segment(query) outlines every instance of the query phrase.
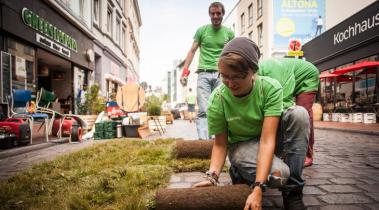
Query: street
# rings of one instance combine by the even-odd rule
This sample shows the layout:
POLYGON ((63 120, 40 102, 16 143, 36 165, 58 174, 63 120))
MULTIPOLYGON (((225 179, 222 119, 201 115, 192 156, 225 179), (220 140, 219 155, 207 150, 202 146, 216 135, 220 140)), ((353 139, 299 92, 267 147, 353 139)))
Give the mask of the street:
MULTIPOLYGON (((315 156, 313 166, 306 168, 303 174, 306 180, 306 186, 304 189, 304 201, 309 209, 342 209, 347 210, 354 209, 379 209, 379 136, 337 131, 315 129, 315 156)), ((46 160, 51 160, 60 155, 81 149, 91 145, 106 141, 88 141, 80 144, 60 144, 21 154, 5 157, 4 151, 0 152, 0 178, 4 179, 15 173, 22 171, 34 164, 46 160)), ((166 138, 171 138, 196 139, 196 125, 187 121, 179 120, 175 120, 173 125, 168 125, 165 134, 161 136, 156 132, 149 139, 166 138)), ((199 172, 174 174, 171 178, 169 188, 189 187, 194 183, 203 180, 203 173, 199 172)), ((281 207, 282 203, 280 191, 274 190, 269 190, 265 193, 264 206, 269 209, 277 209, 281 207)), ((227 173, 221 175, 220 180, 222 184, 230 184, 230 179, 227 173)))

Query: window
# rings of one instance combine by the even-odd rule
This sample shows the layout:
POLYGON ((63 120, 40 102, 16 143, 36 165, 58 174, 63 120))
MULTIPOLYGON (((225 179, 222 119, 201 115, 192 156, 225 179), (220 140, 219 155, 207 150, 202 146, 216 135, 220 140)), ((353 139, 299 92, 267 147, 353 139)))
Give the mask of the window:
POLYGON ((245 16, 243 12, 241 15, 241 32, 242 34, 245 30, 245 16))
POLYGON ((93 12, 94 14, 94 21, 98 26, 100 23, 100 4, 99 0, 94 0, 93 12))
POLYGON ((260 26, 259 24, 257 28, 258 34, 258 46, 261 47, 262 47, 263 43, 263 37, 262 24, 260 24, 260 26))
POLYGON ((263 2, 262 4, 262 0, 257 0, 257 4, 258 2, 257 7, 257 12, 258 18, 262 16, 263 15, 262 6, 263 2))
POLYGON ((112 37, 113 33, 113 11, 112 7, 108 6, 107 15, 107 30, 108 34, 112 37))
POLYGON ((116 36, 115 40, 116 38, 116 43, 120 44, 120 37, 121 25, 120 18, 118 15, 116 18, 116 36))
POLYGON ((124 24, 122 30, 121 42, 121 46, 123 53, 125 50, 126 46, 125 45, 126 31, 126 27, 124 24))
POLYGON ((248 19, 249 23, 249 25, 250 27, 253 23, 253 6, 251 3, 248 8, 248 12, 249 20, 248 19))

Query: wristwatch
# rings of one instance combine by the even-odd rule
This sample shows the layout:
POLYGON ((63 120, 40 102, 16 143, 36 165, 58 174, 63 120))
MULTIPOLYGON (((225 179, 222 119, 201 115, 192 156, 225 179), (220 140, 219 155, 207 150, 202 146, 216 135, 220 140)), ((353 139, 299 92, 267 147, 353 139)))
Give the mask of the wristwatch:
POLYGON ((261 188, 263 192, 265 192, 267 188, 267 185, 263 182, 257 182, 253 183, 250 187, 252 190, 256 187, 260 187, 261 188))

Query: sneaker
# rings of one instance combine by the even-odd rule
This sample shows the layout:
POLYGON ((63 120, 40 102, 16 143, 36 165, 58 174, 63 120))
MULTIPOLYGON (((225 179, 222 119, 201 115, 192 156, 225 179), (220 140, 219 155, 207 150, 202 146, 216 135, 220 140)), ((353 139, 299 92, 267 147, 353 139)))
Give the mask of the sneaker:
POLYGON ((308 167, 312 165, 313 163, 313 158, 307 157, 305 158, 304 167, 308 167))
POLYGON ((303 202, 303 198, 302 187, 298 187, 289 191, 285 190, 282 191, 283 201, 284 209, 287 210, 304 210, 306 209, 304 204, 303 202))

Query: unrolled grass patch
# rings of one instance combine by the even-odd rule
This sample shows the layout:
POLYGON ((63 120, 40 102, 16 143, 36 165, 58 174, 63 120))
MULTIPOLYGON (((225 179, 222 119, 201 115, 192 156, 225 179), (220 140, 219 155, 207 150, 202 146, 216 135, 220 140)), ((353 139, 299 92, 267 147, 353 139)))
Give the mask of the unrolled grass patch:
POLYGON ((166 187, 170 177, 174 172, 205 171, 209 166, 209 160, 189 159, 176 160, 172 158, 172 152, 174 145, 174 139, 149 141, 137 140, 114 140, 59 157, 53 161, 43 163, 36 165, 24 172, 0 182, 0 197, 1 209, 145 209, 153 203, 154 196, 156 189, 166 187))

